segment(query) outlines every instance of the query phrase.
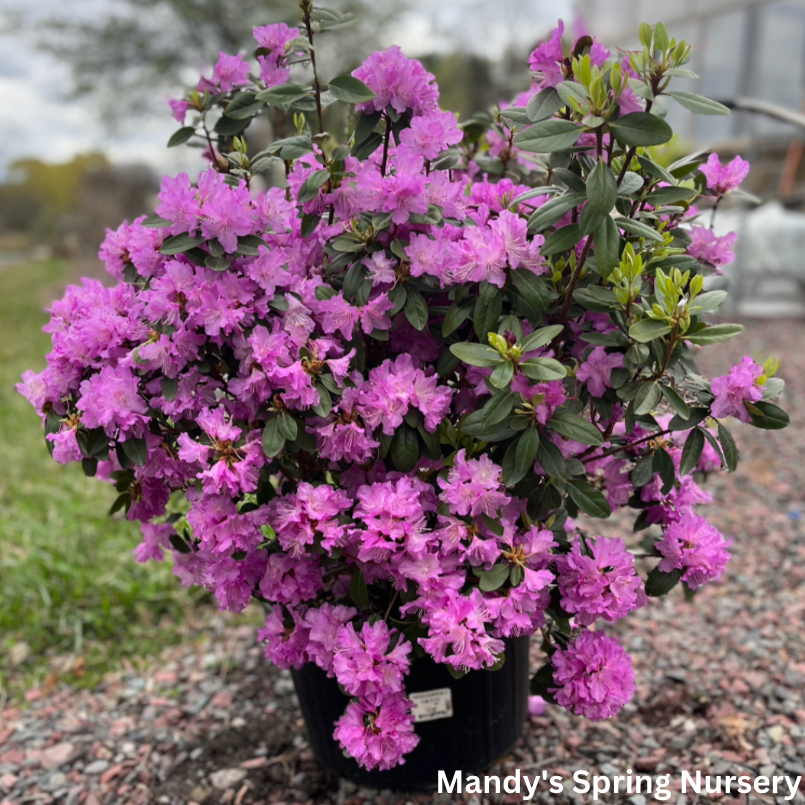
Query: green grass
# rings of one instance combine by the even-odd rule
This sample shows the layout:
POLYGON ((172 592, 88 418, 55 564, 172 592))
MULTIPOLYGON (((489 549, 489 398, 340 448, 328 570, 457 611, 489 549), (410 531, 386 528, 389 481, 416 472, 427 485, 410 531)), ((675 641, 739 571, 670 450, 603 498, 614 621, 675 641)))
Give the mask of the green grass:
POLYGON ((0 531, 0 680, 13 694, 41 681, 66 657, 82 657, 77 671, 59 675, 72 683, 91 684, 125 657, 135 662, 181 637, 201 592, 184 590, 170 571, 170 563, 138 565, 130 554, 138 542, 138 525, 107 514, 116 492, 108 485, 84 476, 79 465, 60 466, 49 457, 37 412, 14 388, 25 369, 42 370, 51 339, 40 330, 48 318, 43 308, 63 293, 64 286, 74 279, 65 263, 51 261, 0 269, 0 531), (30 649, 28 660, 16 665, 23 652, 11 648, 24 641, 30 649))

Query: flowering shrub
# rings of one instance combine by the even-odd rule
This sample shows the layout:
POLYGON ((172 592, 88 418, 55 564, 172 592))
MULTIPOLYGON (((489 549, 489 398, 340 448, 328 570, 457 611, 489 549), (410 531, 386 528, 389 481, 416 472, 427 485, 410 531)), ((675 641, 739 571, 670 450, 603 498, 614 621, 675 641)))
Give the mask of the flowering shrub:
POLYGON ((642 50, 620 57, 585 36, 565 56, 561 27, 530 56, 533 85, 510 106, 462 123, 440 109, 433 77, 394 47, 373 55, 352 74, 321 84, 315 63, 314 35, 343 21, 343 16, 302 1, 304 32, 275 24, 255 29, 257 64, 221 53, 211 76, 172 108, 183 125, 170 142, 200 144, 210 165, 195 181, 185 174, 164 178, 155 215, 110 231, 100 251, 115 286, 87 279, 51 307, 53 348, 43 373, 26 372, 19 388, 41 414, 53 457, 114 484, 119 496, 111 508, 143 523, 136 561, 162 560, 169 551, 182 584, 208 586, 224 609, 241 611, 253 597, 269 606, 261 638, 268 657, 283 668, 315 662, 352 697, 334 736, 365 768, 389 769, 418 743, 404 681, 411 663, 426 654, 456 674, 501 666, 506 637, 541 632, 548 661, 533 680, 533 693, 594 719, 612 716, 634 692, 634 675, 628 654, 602 628, 681 583, 690 591, 720 576, 728 559, 727 542, 693 507, 710 500, 696 474, 737 465, 738 453, 725 418, 772 430, 786 426, 788 417, 771 400, 783 391, 772 361, 761 367, 748 358, 711 383, 691 363, 698 348, 736 336, 740 326, 707 322, 726 294, 704 290, 704 279, 730 262, 732 241, 699 224, 694 202, 735 192, 749 167, 739 158, 723 168, 716 155, 696 154, 664 167, 652 150, 673 136, 663 117, 666 99, 707 115, 727 112, 718 103, 668 88, 673 78, 688 77, 689 46, 671 39, 663 25, 641 27, 642 50), (625 507, 636 514, 635 530, 656 529, 638 548, 589 533, 592 521, 625 507), (242 131, 265 112, 297 130, 251 157, 242 131), (323 122, 338 101, 348 107, 349 135, 340 143, 323 122), (276 163, 284 168, 288 187, 264 189, 258 176, 276 163), (312 67, 312 86, 288 83, 292 74, 312 67), (644 580, 635 556, 659 561, 644 580))

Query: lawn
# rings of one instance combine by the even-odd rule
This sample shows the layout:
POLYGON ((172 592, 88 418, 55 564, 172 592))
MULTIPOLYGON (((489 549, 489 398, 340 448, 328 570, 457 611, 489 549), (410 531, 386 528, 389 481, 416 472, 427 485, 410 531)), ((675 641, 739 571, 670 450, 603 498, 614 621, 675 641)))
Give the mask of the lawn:
POLYGON ((35 684, 53 685, 57 680, 88 684, 126 659, 134 663, 187 633, 195 607, 203 597, 200 591, 185 591, 171 574, 169 564, 139 566, 130 554, 138 541, 138 525, 107 513, 116 493, 109 486, 85 477, 79 465, 60 466, 49 457, 39 420, 33 408, 13 388, 25 369, 42 370, 51 339, 40 330, 48 318, 43 307, 62 293, 66 283, 76 280, 67 264, 57 261, 0 268, 0 453, 3 465, 0 471, 0 683, 14 695, 35 684))

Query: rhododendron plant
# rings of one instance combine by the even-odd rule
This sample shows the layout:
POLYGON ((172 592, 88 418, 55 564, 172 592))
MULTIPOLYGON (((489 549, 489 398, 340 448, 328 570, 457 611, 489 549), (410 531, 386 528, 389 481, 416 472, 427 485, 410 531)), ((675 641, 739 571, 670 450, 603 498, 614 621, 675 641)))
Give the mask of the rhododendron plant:
POLYGON ((198 145, 210 164, 197 176, 165 177, 155 215, 110 231, 100 250, 114 286, 87 279, 51 307, 53 348, 44 372, 26 372, 19 387, 42 417, 52 455, 116 486, 113 510, 143 523, 136 561, 162 561, 169 552, 181 583, 208 586, 223 609, 240 611, 256 598, 269 612, 259 636, 270 659, 284 668, 316 663, 351 697, 334 737, 367 768, 389 769, 417 744, 405 675, 426 654, 458 675, 501 666, 507 638, 540 632, 547 662, 534 678, 532 693, 594 719, 612 716, 635 689, 631 660, 605 627, 680 583, 691 591, 719 576, 728 560, 726 539, 693 510, 711 498, 700 485, 700 472, 735 468, 739 456, 726 419, 768 429, 784 428, 788 418, 771 400, 783 390, 773 360, 762 367, 747 358, 713 383, 698 374, 692 361, 699 347, 734 337, 741 327, 711 321, 726 293, 704 288, 705 278, 729 262, 731 242, 698 223, 694 201, 714 204, 744 179, 745 165, 698 153, 667 165, 654 149, 673 136, 663 117, 666 101, 709 115, 727 112, 718 103, 669 88, 672 80, 688 77, 689 46, 671 39, 663 25, 641 27, 642 49, 618 57, 587 36, 567 47, 561 26, 529 57, 533 82, 512 104, 462 122, 440 108, 434 77, 395 47, 372 55, 353 73, 322 82, 313 39, 345 18, 302 0, 302 30, 279 24, 257 28, 254 59, 220 53, 210 76, 171 107, 183 125, 169 143, 198 145), (294 132, 251 156, 243 132, 261 114, 294 132), (596 537, 595 519, 632 511, 638 536, 596 537), (271 167, 281 167, 283 187, 269 187, 263 178, 271 167))

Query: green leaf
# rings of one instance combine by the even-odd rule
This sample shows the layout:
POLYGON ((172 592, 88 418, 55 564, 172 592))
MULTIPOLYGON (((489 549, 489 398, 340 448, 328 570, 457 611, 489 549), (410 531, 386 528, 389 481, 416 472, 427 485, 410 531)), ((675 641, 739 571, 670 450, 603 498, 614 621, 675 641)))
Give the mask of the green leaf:
POLYGON ((350 301, 354 298, 358 290, 366 277, 367 269, 363 262, 359 260, 352 265, 345 275, 342 290, 344 298, 350 301))
POLYGON ((491 367, 495 366, 502 361, 501 355, 495 350, 490 347, 473 343, 461 342, 450 346, 450 351, 463 362, 471 366, 484 367, 491 367))
POLYGON ((695 113, 707 115, 730 115, 730 109, 722 104, 715 101, 693 93, 683 92, 666 92, 665 94, 669 95, 685 108, 695 113))
POLYGON ((566 437, 587 445, 600 446, 603 442, 603 437, 600 431, 590 422, 577 415, 560 408, 547 423, 547 427, 566 437))
POLYGON ((664 167, 653 161, 644 154, 639 157, 639 159, 642 169, 653 178, 663 181, 672 186, 677 184, 676 178, 664 167))
POLYGON ((756 415, 750 411, 751 420, 751 424, 756 427, 761 429, 774 430, 783 429, 791 423, 788 414, 782 409, 776 405, 769 402, 759 401, 752 403, 753 408, 761 412, 762 416, 756 415))
POLYGON ((597 267, 600 275, 607 280, 614 270, 618 267, 620 259, 620 235, 615 221, 608 214, 596 227, 593 234, 594 242, 594 254, 597 267))
POLYGON ((243 131, 249 124, 249 120, 241 120, 229 117, 224 113, 217 121, 214 126, 213 131, 217 134, 223 136, 231 136, 236 135, 243 131))
POLYGON ((735 337, 743 331, 743 326, 736 324, 720 324, 710 326, 693 334, 687 333, 682 337, 691 343, 699 345, 708 345, 725 341, 735 337))
POLYGON ((644 187, 644 179, 638 174, 634 172, 627 172, 625 175, 618 188, 618 196, 630 196, 639 191, 644 187))
POLYGON ((224 271, 230 267, 231 261, 227 258, 223 256, 208 255, 204 261, 204 265, 214 271, 220 272, 224 271))
POLYGON ((310 173, 301 186, 297 196, 297 203, 302 204, 309 202, 316 198, 320 187, 329 180, 330 176, 329 170, 317 170, 310 173))
POLYGON ((301 229, 301 234, 303 238, 309 237, 316 229, 321 219, 321 216, 309 213, 305 213, 302 218, 301 229))
POLYGON ((496 332, 498 328, 498 322, 502 309, 502 297, 498 288, 490 283, 486 282, 481 284, 480 291, 473 313, 474 329, 479 341, 486 342, 490 332, 496 332))
POLYGON ((633 404, 635 414, 639 416, 650 413, 658 404, 662 396, 662 391, 657 381, 641 383, 640 388, 636 396, 633 404))
POLYGON ((618 187, 615 177, 611 169, 601 158, 587 177, 586 189, 589 205, 593 211, 599 215, 608 215, 613 208, 617 199, 618 187))
POLYGON ((572 122, 561 120, 544 120, 533 125, 516 134, 514 138, 514 145, 523 151, 541 153, 549 153, 564 150, 573 146, 584 132, 583 128, 572 122))
POLYGON ((272 106, 285 110, 287 110, 295 103, 308 97, 308 93, 303 87, 293 84, 283 84, 261 91, 255 96, 257 101, 272 106))
POLYGON ((332 247, 337 251, 345 253, 358 253, 364 251, 366 245, 363 240, 349 235, 342 235, 332 240, 332 247))
POLYGON ((676 470, 672 459, 667 451, 661 447, 654 453, 653 467, 653 471, 660 474, 661 479, 663 483, 661 490, 662 495, 667 495, 672 488, 676 477, 676 470))
POLYGON ((568 212, 586 201, 587 197, 586 193, 573 191, 564 193, 550 200, 540 207, 529 217, 527 229, 531 232, 540 232, 554 224, 568 212))
POLYGON ((550 477, 555 478, 563 478, 565 474, 565 463, 564 456, 559 448, 549 440, 545 439, 539 441, 537 454, 537 458, 541 466, 550 477))
POLYGON ((545 241, 540 249, 541 256, 546 257, 572 249, 583 237, 579 224, 570 224, 552 233, 545 241))
POLYGON ((503 389, 508 387, 512 380, 514 375, 514 367, 512 363, 507 361, 496 366, 491 375, 488 381, 496 388, 503 389))
POLYGON ((285 443, 285 438, 280 431, 279 424, 279 418, 276 417, 268 421, 264 429, 262 437, 262 443, 265 455, 269 458, 275 457, 282 449, 285 443))
POLYGON ((660 187, 651 192, 646 198, 646 202, 654 207, 659 207, 677 204, 691 199, 697 195, 697 189, 680 186, 674 186, 670 187, 660 187))
POLYGON ((516 442, 516 446, 514 460, 514 474, 509 478, 508 485, 513 485, 517 483, 529 473, 533 470, 540 443, 539 433, 536 426, 532 425, 524 431, 516 442))
POLYGON ((639 221, 624 217, 620 217, 615 220, 618 227, 625 230, 630 234, 642 238, 661 243, 664 237, 651 227, 639 221))
POLYGON ((278 418, 280 434, 288 441, 293 441, 296 439, 298 429, 296 420, 290 415, 283 412, 278 418))
POLYGON ((682 449, 682 458, 679 463, 679 472, 680 476, 687 475, 695 470, 704 449, 704 435, 700 428, 693 428, 685 441, 685 445, 682 449))
POLYGON ((507 392, 505 393, 493 395, 483 408, 481 418, 485 425, 491 428, 501 423, 509 417, 519 396, 513 392, 507 392))
POLYGON ((205 237, 192 237, 186 233, 182 233, 168 238, 163 243, 160 249, 160 253, 164 255, 173 255, 183 253, 205 242, 205 237))
MULTIPOLYGON (((455 302, 448 310, 442 325, 442 334, 445 338, 452 334, 467 318, 474 307, 476 301, 471 297, 466 297, 460 302, 455 302)), ((406 286, 398 286, 403 288, 406 286)))
POLYGON ((191 553, 191 549, 185 540, 178 533, 174 532, 170 534, 169 539, 171 546, 180 553, 185 554, 191 553))
POLYGON ((479 578, 480 579, 479 586, 482 591, 487 592, 492 592, 498 589, 505 583, 509 576, 510 570, 510 566, 506 564, 497 564, 490 570, 481 572, 479 578))
POLYGON ((536 276, 530 271, 522 268, 511 272, 511 276, 515 286, 522 296, 531 306, 536 312, 544 312, 549 308, 551 300, 550 293, 544 281, 536 276))
POLYGON ((407 319, 415 329, 420 331, 424 330, 428 322, 428 306, 426 301, 420 293, 412 288, 408 286, 406 300, 403 309, 407 319))
POLYGON ((535 330, 524 338, 520 347, 523 354, 547 345, 564 330, 563 325, 553 325, 535 330))
POLYGON ((717 431, 728 470, 733 473, 737 468, 739 457, 739 452, 736 444, 730 432, 718 421, 717 431))
POLYGON ((568 374, 565 366, 554 359, 546 358, 532 358, 519 363, 519 368, 528 378, 541 382, 563 379, 568 374))
POLYGON ((587 514, 593 517, 600 518, 608 518, 611 514, 611 507, 602 493, 586 481, 574 480, 567 481, 567 491, 569 496, 578 507, 587 514))
POLYGON ((695 407, 690 410, 690 415, 688 419, 684 419, 676 414, 668 424, 668 429, 672 431, 686 431, 699 424, 709 416, 709 409, 702 407, 695 407))
POLYGON ((195 127, 189 126, 182 127, 172 134, 167 144, 167 147, 175 147, 183 144, 190 140, 190 139, 195 133, 195 127))
POLYGON ((546 87, 530 98, 526 108, 526 113, 529 120, 533 123, 537 123, 553 116, 564 104, 557 91, 552 87, 546 87))
POLYGON ((693 315, 710 312, 718 308, 727 297, 727 291, 721 290, 715 290, 698 295, 693 301, 689 308, 689 312, 693 315))
POLYGON ((653 455, 648 455, 641 458, 636 464, 632 470, 630 477, 633 484, 637 489, 647 485, 652 479, 654 474, 653 465, 653 455))
POLYGON ((226 116, 234 119, 241 120, 247 119, 253 117, 258 114, 263 110, 263 104, 257 100, 255 92, 244 92, 237 96, 231 101, 228 104, 225 111, 226 116))
POLYGON ((557 686, 554 680, 554 672, 551 664, 547 663, 540 668, 531 679, 530 686, 530 693, 533 695, 540 695, 547 703, 556 704, 555 696, 550 690, 562 686, 557 686))
POLYGON ((174 400, 178 392, 179 383, 178 378, 169 378, 163 375, 161 384, 162 396, 166 401, 171 402, 174 400))
POLYGON ((670 325, 663 321, 657 321, 650 319, 644 319, 632 325, 629 329, 629 337, 633 340, 639 343, 647 343, 670 333, 672 329, 670 325))
POLYGON ((374 131, 382 116, 382 112, 378 112, 367 114, 366 112, 358 113, 354 133, 354 140, 355 144, 359 144, 365 142, 374 131))
POLYGON ((313 144, 311 138, 307 135, 298 135, 273 142, 268 148, 269 153, 277 156, 284 161, 289 161, 297 159, 313 151, 313 144))
POLYGON ((645 590, 646 594, 651 597, 658 597, 667 594, 680 580, 683 574, 683 569, 676 569, 666 573, 659 570, 656 566, 650 573, 646 581, 645 590))
POLYGON ((144 228, 152 228, 156 229, 169 227, 172 223, 171 221, 156 215, 152 215, 143 220, 140 225, 144 228))
POLYGON ((599 312, 608 312, 611 308, 619 306, 618 300, 614 293, 608 288, 601 287, 592 285, 585 288, 577 288, 574 292, 573 299, 586 308, 592 310, 599 312))
POLYGON ((349 589, 351 598, 356 607, 363 610, 369 609, 370 601, 367 585, 362 570, 356 570, 353 574, 349 589))
POLYGON ((130 438, 126 441, 120 443, 123 451, 128 458, 135 464, 139 466, 144 466, 146 462, 148 453, 145 437, 139 438, 130 438))
POLYGON ((674 410, 681 418, 687 420, 690 416, 690 411, 688 406, 679 394, 670 386, 662 385, 660 388, 663 395, 674 410))
POLYGON ((634 112, 621 117, 614 121, 610 121, 609 126, 612 130, 617 140, 629 146, 636 147, 658 145, 668 142, 673 135, 673 131, 665 121, 655 115, 645 112, 634 112))
POLYGON ((323 384, 319 383, 315 385, 319 395, 319 404, 312 406, 312 410, 319 416, 323 418, 328 416, 332 409, 332 399, 329 391, 323 384))
POLYGON ((342 75, 330 80, 328 88, 330 92, 336 99, 346 103, 353 104, 362 103, 377 98, 376 93, 360 80, 350 75, 342 75))
POLYGON ((383 143, 383 136, 377 132, 372 132, 366 139, 361 142, 356 142, 351 149, 351 156, 363 161, 373 154, 383 143))
POLYGON ((82 469, 86 477, 95 477, 98 466, 98 459, 94 457, 84 457, 82 460, 82 469))
POLYGON ((395 468, 399 471, 405 473, 411 472, 419 461, 420 451, 419 439, 415 430, 403 423, 395 432, 391 442, 390 455, 395 468))

